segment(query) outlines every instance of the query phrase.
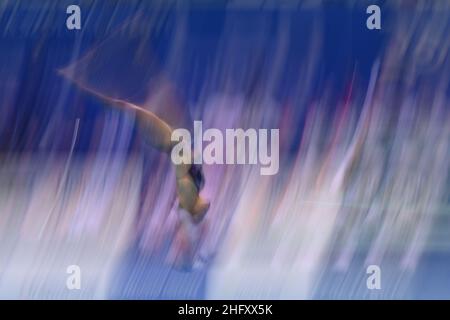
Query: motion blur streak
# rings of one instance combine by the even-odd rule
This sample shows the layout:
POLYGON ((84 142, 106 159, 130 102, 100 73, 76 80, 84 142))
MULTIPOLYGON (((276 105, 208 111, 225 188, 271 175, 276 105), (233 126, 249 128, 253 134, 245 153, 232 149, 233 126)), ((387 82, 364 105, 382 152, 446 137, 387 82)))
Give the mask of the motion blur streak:
POLYGON ((188 299, 195 298, 301 299, 346 298, 450 298, 450 178, 450 6, 448 1, 390 1, 382 6, 382 30, 367 30, 365 7, 375 1, 301 1, 287 8, 232 8, 230 1, 208 6, 191 1, 180 7, 171 2, 123 1, 81 1, 82 30, 66 30, 66 1, 40 1, 40 6, 24 1, 2 1, 0 7, 0 261, 0 298, 188 299), (79 87, 143 106, 174 126, 189 126, 193 120, 202 120, 204 128, 280 128, 280 170, 275 176, 261 176, 257 165, 204 165, 205 186, 201 193, 212 204, 203 223, 186 227, 177 204, 175 174, 169 158, 148 147, 145 133, 136 128, 134 114, 112 109, 79 87), (381 290, 368 290, 366 267, 377 264, 382 272, 381 290), (67 289, 67 266, 78 265, 81 271, 81 290, 67 289), (60 76, 63 69, 69 79, 60 76))

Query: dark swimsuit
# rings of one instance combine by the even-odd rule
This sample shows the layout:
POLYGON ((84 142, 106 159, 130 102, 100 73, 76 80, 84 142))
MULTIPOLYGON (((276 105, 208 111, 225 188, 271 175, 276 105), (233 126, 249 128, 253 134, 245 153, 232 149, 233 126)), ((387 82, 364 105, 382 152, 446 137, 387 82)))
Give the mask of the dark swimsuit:
POLYGON ((196 164, 192 164, 188 171, 191 177, 193 178, 194 182, 195 185, 198 191, 202 190, 203 186, 204 188, 205 180, 203 172, 201 165, 196 164))

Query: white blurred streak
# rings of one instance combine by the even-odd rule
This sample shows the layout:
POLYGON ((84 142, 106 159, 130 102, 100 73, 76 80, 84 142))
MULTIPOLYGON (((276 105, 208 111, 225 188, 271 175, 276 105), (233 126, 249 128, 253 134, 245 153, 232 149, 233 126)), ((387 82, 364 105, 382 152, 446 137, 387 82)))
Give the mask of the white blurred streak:
MULTIPOLYGON (((102 173, 95 172, 95 166, 89 165, 92 161, 74 159, 68 179, 71 186, 67 187, 63 195, 57 196, 58 176, 61 176, 64 166, 58 165, 59 159, 54 159, 52 167, 43 171, 39 165, 30 165, 26 160, 11 157, 11 162, 5 164, 1 171, 2 181, 8 181, 11 185, 8 191, 2 188, 2 240, 0 246, 0 272, 2 279, 0 286, 0 296, 7 299, 90 298, 101 299, 107 297, 110 273, 129 242, 137 208, 139 191, 135 182, 139 180, 139 162, 133 161, 123 164, 123 169, 118 173, 117 184, 108 189, 90 186, 84 177, 93 176, 98 178, 99 186, 117 166, 102 157, 97 157, 98 161, 104 161, 102 173), (67 276, 66 267, 73 264, 79 265, 82 271, 82 290, 69 291, 65 286, 67 276), (23 187, 27 180, 11 179, 11 175, 24 169, 34 176, 31 189, 26 193, 23 187), (82 216, 101 216, 99 210, 105 211, 101 221, 94 225, 84 223, 82 216), (112 196, 108 201, 102 200, 107 193, 112 196), (91 204, 80 207, 83 199, 91 204), (89 198, 83 197, 83 192, 89 192, 89 198), (99 204, 93 208, 93 203, 99 204)), ((39 157, 35 155, 32 161, 46 161, 45 157, 39 157)))
MULTIPOLYGON (((448 90, 449 51, 448 22, 440 20, 436 11, 436 20, 427 25, 419 14, 411 20, 399 21, 384 52, 375 62, 367 89, 358 84, 354 73, 346 101, 336 101, 324 83, 319 83, 324 94, 313 101, 315 77, 320 71, 323 34, 319 21, 314 26, 306 58, 294 72, 296 84, 286 107, 275 94, 287 65, 283 64, 288 54, 292 20, 281 14, 276 36, 267 36, 268 23, 263 19, 257 23, 259 32, 250 33, 257 39, 250 44, 230 17, 218 42, 218 55, 205 62, 208 72, 193 110, 193 119, 202 119, 205 128, 280 128, 280 173, 267 178, 259 174, 259 167, 218 165, 204 166, 206 181, 202 194, 212 202, 203 224, 194 230, 193 245, 194 266, 201 268, 213 261, 208 277, 206 298, 255 299, 268 298, 313 298, 327 272, 345 273, 350 270, 355 259, 362 255, 363 264, 395 265, 383 271, 392 284, 384 298, 401 296, 423 253, 428 249, 450 250, 450 237, 446 234, 443 243, 432 243, 432 229, 438 216, 448 216, 448 173, 450 169, 450 120, 448 90), (299 148, 291 154, 287 151, 296 137, 295 132, 302 112, 306 115, 299 148), (273 62, 258 58, 267 41, 276 41, 273 62), (420 78, 430 74, 440 75, 431 82, 420 78), (243 66, 236 73, 234 65, 243 66)), ((166 261, 170 267, 177 263, 182 243, 180 213, 177 209, 174 173, 168 157, 153 154, 147 159, 126 152, 132 138, 132 120, 108 109, 99 140, 99 152, 83 157, 72 156, 73 145, 68 156, 27 154, 2 156, 0 168, 0 258, 0 298, 107 298, 112 274, 126 248, 135 240, 144 256, 158 253, 168 246, 166 261), (65 289, 66 267, 73 264, 80 265, 87 289, 78 292, 65 289), (152 174, 145 177, 143 167, 147 164, 152 174), (147 188, 141 188, 142 179, 149 179, 147 188)), ((183 73, 186 60, 186 18, 181 11, 178 17, 165 72, 171 76, 183 73)), ((329 289, 331 297, 357 296, 359 288, 355 283, 366 283, 358 274, 329 289)), ((167 110, 163 103, 172 92, 169 80, 146 96, 148 104, 167 110)), ((161 28, 162 21, 153 18, 151 28, 161 28)), ((168 111, 176 118, 183 118, 173 110, 168 111)), ((167 280, 162 276, 154 281, 162 283, 167 280)), ((75 144, 78 127, 77 122, 73 140, 75 144)), ((146 266, 143 258, 135 263, 146 266)), ((156 285, 148 291, 161 289, 156 285)), ((59 124, 52 120, 49 126, 59 124)), ((67 96, 63 91, 61 101, 67 96)))
MULTIPOLYGON (((3 157, 0 173, 2 182, 0 206, 3 207, 0 224, 2 239, 0 246, 0 272, 2 279, 0 286, 0 297, 10 299, 54 299, 77 298, 102 299, 107 298, 111 274, 133 235, 132 231, 139 201, 139 185, 141 170, 140 159, 135 157, 130 159, 122 152, 111 153, 111 145, 127 145, 131 126, 122 120, 121 130, 117 128, 117 118, 104 128, 103 147, 104 152, 87 157, 69 157, 44 154, 10 155, 3 157), (70 290, 66 288, 66 268, 70 265, 80 265, 82 278, 81 283, 83 290, 70 290), (121 138, 117 140, 110 133, 119 133, 121 138)), ((77 121, 72 143, 76 142, 77 121)))

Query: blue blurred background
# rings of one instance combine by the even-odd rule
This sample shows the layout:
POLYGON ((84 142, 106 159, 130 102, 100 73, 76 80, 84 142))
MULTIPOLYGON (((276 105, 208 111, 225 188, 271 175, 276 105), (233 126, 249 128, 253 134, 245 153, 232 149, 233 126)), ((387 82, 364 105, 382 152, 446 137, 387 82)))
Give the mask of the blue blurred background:
POLYGON ((246 7, 240 1, 5 1, 0 1, 0 157, 1 195, 0 298, 190 299, 231 298, 366 299, 409 299, 450 298, 449 121, 449 54, 450 8, 445 2, 399 1, 286 1, 274 5, 264 0, 246 7), (280 172, 274 177, 260 177, 253 168, 213 166, 204 169, 207 184, 203 193, 212 201, 207 221, 193 232, 198 235, 193 252, 193 265, 187 267, 178 261, 183 254, 183 240, 176 211, 173 173, 167 158, 147 146, 131 115, 109 108, 57 73, 68 67, 75 79, 100 92, 151 108, 156 100, 166 110, 151 110, 184 123, 202 119, 209 128, 245 127, 280 128, 280 172), (73 291, 65 289, 66 265, 78 264, 83 272, 82 289, 73 291), (374 263, 382 269, 382 290, 369 290, 366 286, 366 266, 374 263), (382 30, 366 29, 367 5, 378 4, 382 11, 382 30), (81 7, 81 30, 66 29, 66 8, 73 3, 81 7))

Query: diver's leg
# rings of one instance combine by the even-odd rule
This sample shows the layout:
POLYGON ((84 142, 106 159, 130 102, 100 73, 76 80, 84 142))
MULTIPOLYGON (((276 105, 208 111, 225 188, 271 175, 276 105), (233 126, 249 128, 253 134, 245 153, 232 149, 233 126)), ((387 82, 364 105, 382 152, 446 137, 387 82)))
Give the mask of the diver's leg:
MULTIPOLYGON (((98 99, 110 106, 118 109, 124 111, 134 112, 138 123, 144 134, 146 140, 151 146, 160 151, 170 154, 174 144, 171 139, 172 129, 168 124, 152 112, 131 103, 118 99, 114 99, 83 85, 75 80, 70 79, 76 83, 79 88, 91 94, 98 99)), ((194 178, 189 171, 191 165, 176 165, 177 189, 180 206, 189 212, 195 222, 199 222, 206 213, 209 208, 209 203, 199 196, 199 188, 196 186, 194 178)))
POLYGON ((74 79, 64 71, 60 71, 59 73, 76 84, 80 89, 88 93, 110 107, 123 111, 132 112, 135 114, 139 126, 143 129, 146 141, 157 150, 168 153, 171 151, 172 145, 171 139, 172 129, 168 124, 152 112, 136 105, 120 99, 113 98, 89 87, 74 79))

